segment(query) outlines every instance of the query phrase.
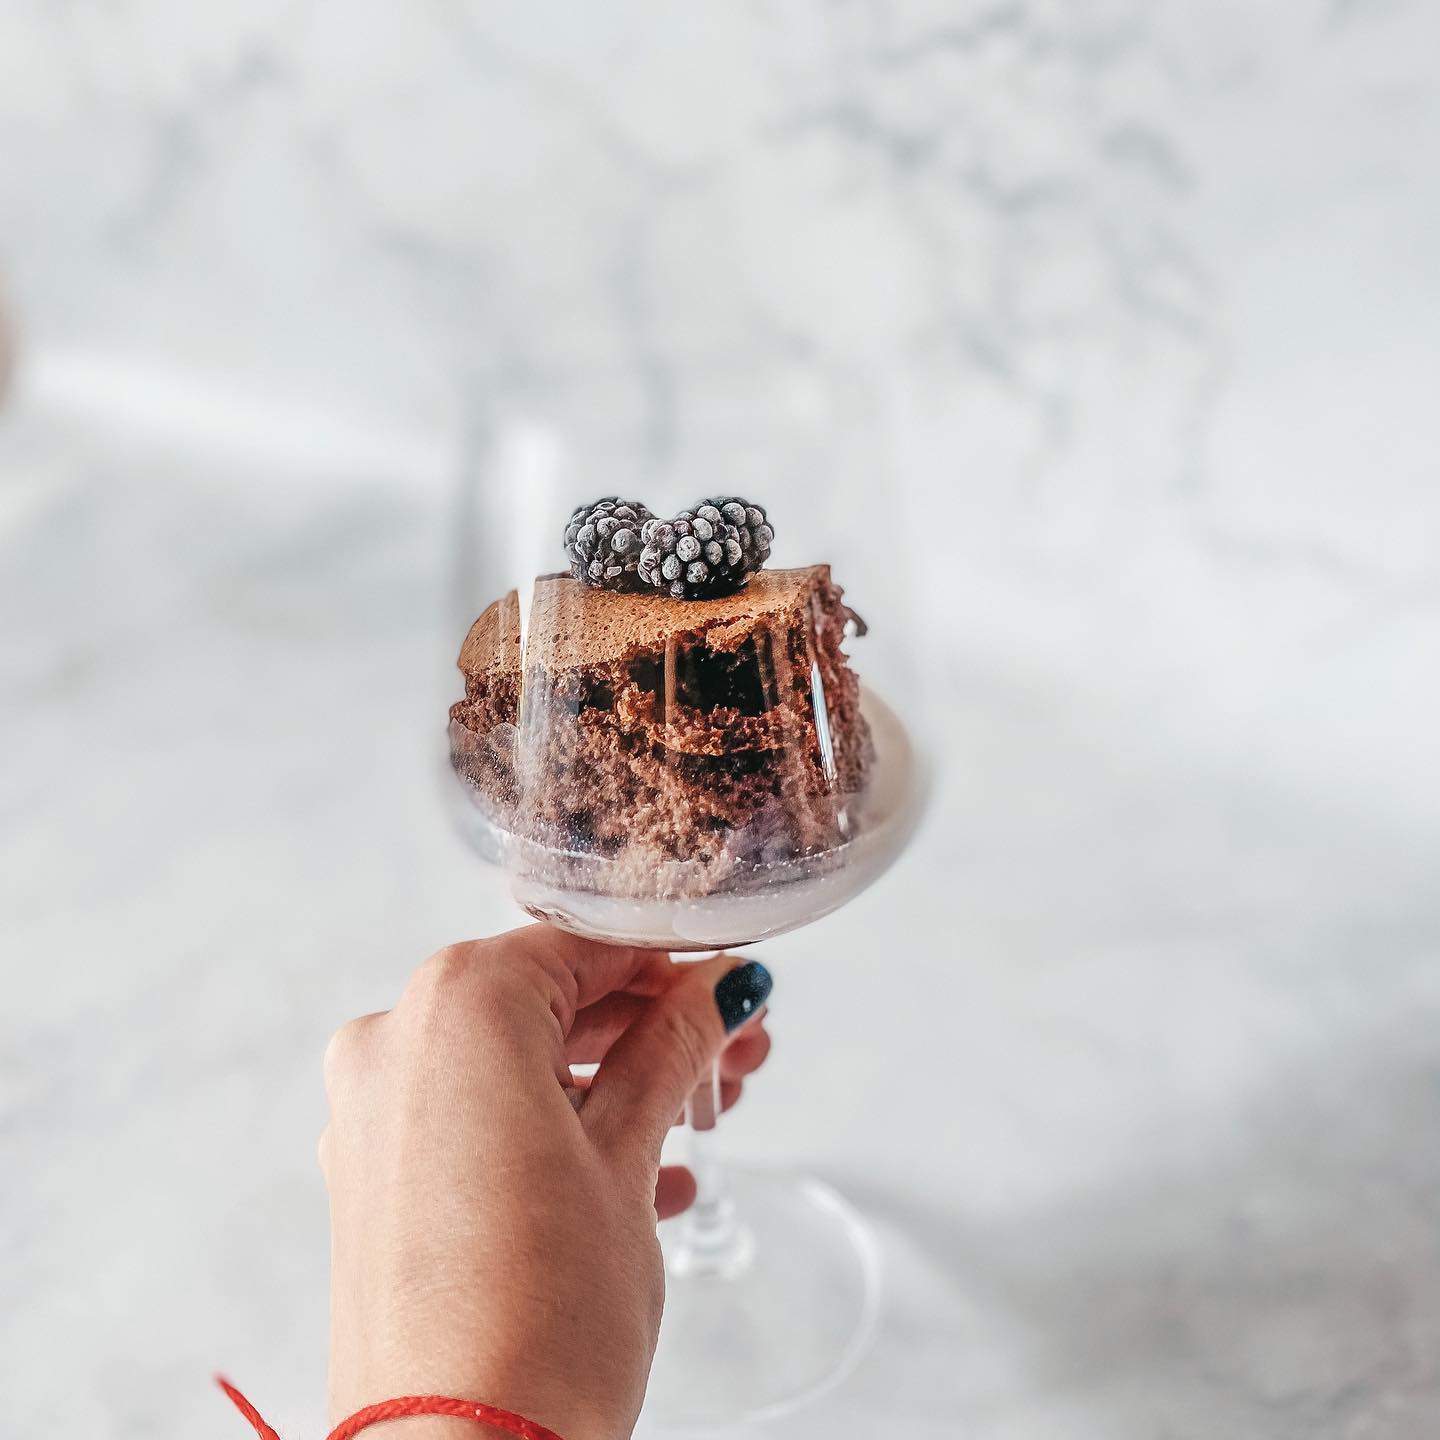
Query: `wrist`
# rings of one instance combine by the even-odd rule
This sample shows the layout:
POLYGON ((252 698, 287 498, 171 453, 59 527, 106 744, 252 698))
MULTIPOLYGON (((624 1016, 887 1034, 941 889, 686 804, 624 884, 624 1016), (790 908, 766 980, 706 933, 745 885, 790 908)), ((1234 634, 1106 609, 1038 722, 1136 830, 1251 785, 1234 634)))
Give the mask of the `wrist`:
POLYGON ((513 1433, 481 1422, 444 1416, 414 1416, 386 1421, 383 1431, 376 1427, 376 1440, 383 1434, 384 1440, 515 1440, 513 1433))
POLYGON ((561 1440, 623 1440, 634 1427, 599 1408, 585 1385, 555 1374, 541 1362, 527 1364, 504 1355, 465 1359, 453 1352, 456 1336, 437 1335, 407 1345, 403 1356, 367 1357, 363 1366, 332 1360, 329 1412, 332 1428, 382 1408, 388 1414, 375 1440, 470 1440, 515 1439, 515 1432, 502 1423, 506 1416, 522 1418, 532 1427, 525 1435, 555 1435, 561 1440), (404 1397, 446 1397, 431 1408, 442 1413, 415 1413, 414 1407, 402 1408, 404 1397), (485 1411, 501 1412, 490 1418, 485 1411))
POLYGON ((423 1391, 374 1401, 353 1410, 332 1409, 334 1435, 348 1440, 383 1424, 385 1440, 485 1440, 489 1436, 503 1440, 617 1440, 629 1436, 631 1427, 618 1429, 611 1425, 589 1427, 581 1415, 554 1415, 553 1407, 510 1400, 499 1404, 474 1398, 473 1391, 426 1387, 423 1391))

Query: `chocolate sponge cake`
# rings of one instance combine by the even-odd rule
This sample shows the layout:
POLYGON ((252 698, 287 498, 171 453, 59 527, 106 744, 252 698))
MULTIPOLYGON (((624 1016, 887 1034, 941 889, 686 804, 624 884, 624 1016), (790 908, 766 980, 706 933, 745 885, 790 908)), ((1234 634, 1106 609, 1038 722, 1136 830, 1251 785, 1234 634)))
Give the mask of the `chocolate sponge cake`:
POLYGON ((582 584, 567 575, 537 580, 525 627, 515 592, 490 606, 472 626, 459 656, 466 694, 450 711, 452 760, 498 828, 556 852, 615 858, 635 894, 686 873, 685 884, 719 884, 735 863, 780 860, 831 848, 848 837, 848 799, 861 791, 871 753, 870 735, 860 710, 858 682, 842 650, 849 612, 827 566, 760 572, 736 595, 681 603, 663 594, 618 593, 582 584))

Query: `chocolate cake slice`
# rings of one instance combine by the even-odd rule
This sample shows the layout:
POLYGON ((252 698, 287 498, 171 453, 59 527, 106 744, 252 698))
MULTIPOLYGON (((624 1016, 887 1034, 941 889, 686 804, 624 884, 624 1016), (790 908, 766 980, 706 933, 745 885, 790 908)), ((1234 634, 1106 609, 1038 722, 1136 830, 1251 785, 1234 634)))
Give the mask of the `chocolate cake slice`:
POLYGON ((851 614, 826 566, 758 573, 741 592, 722 598, 681 602, 662 594, 613 593, 558 575, 537 579, 522 642, 522 616, 515 591, 489 607, 474 623, 459 656, 466 694, 451 710, 452 761, 499 828, 554 851, 629 860, 636 894, 655 882, 655 864, 698 861, 706 884, 716 884, 735 863, 788 859, 831 848, 848 837, 850 799, 862 789, 871 755, 870 735, 859 707, 859 685, 841 647, 851 614))

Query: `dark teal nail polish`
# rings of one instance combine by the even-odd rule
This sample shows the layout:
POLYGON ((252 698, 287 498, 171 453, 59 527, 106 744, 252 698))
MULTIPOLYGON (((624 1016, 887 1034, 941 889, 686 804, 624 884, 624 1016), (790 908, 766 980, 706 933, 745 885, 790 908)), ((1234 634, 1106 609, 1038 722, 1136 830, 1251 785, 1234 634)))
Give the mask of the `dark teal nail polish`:
POLYGON ((747 1022, 764 1004, 772 989, 773 981, 769 972, 759 961, 750 961, 728 972, 715 986, 715 998, 726 1032, 731 1033, 747 1022))

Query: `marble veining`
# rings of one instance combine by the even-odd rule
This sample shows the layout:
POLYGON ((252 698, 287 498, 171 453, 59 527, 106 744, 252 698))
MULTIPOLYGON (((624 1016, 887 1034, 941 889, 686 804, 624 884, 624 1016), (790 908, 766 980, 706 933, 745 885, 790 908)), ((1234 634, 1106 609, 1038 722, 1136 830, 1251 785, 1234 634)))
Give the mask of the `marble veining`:
POLYGON ((937 765, 932 815, 908 862, 845 913, 771 946, 777 1053, 726 1133, 735 1155, 819 1171, 876 1217, 889 1273, 878 1347, 842 1390, 774 1435, 1097 1440, 1421 1440, 1440 1432, 1440 911, 1433 884, 1440 847, 1440 500, 1433 381, 1440 368, 1438 11, 1415 0, 1184 4, 1168 0, 806 0, 695 7, 221 0, 203 7, 12 0, 0 22, 0 280, 24 324, 19 383, 0 426, 0 1350, 6 1436, 190 1437, 236 1426, 207 1378, 225 1366, 288 1437, 322 1434, 326 1261, 318 1055, 336 1023, 389 1003, 410 967, 440 943, 511 923, 509 904, 446 826, 437 730, 463 625, 528 540, 515 494, 642 492, 661 505, 749 485, 777 516, 779 561, 829 558, 872 628, 856 660, 918 724, 937 765), (466 543, 477 511, 515 545, 466 543), (863 1030, 835 999, 865 993, 863 1030))

